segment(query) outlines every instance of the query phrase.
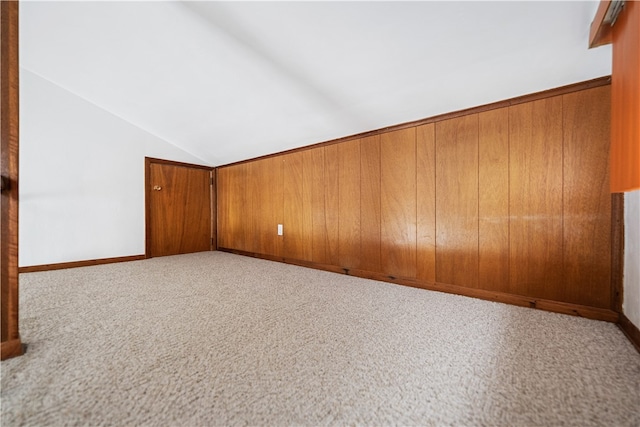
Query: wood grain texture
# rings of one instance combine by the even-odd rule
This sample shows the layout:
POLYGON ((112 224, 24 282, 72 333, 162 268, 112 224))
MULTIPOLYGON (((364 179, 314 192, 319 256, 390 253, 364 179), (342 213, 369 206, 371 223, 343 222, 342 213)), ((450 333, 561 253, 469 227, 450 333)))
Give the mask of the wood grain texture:
POLYGON ((381 271, 381 203, 380 199, 381 195, 380 188, 381 183, 380 166, 380 137, 376 135, 361 139, 361 213, 360 217, 361 239, 361 251, 360 268, 369 271, 381 271))
POLYGON ((231 197, 232 173, 234 166, 228 167, 216 168, 216 191, 218 200, 217 207, 217 244, 218 248, 232 248, 232 235, 233 231, 232 227, 231 216, 232 212, 231 207, 231 197))
POLYGON ((436 123, 436 246, 436 277, 438 282, 470 287, 478 287, 478 114, 467 116, 436 123))
MULTIPOLYGON (((274 256, 282 256, 284 249, 284 236, 277 236, 277 224, 284 224, 284 158, 280 156, 261 160, 254 163, 255 171, 254 179, 257 187, 254 196, 252 208, 252 215, 256 218, 254 227, 251 231, 256 242, 255 251, 261 253, 274 256)), ((244 211, 242 215, 248 215, 248 211, 244 211)), ((284 228, 284 234, 288 233, 288 229, 284 228)))
POLYGON ((251 211, 247 211, 247 192, 245 191, 246 185, 247 170, 248 166, 244 164, 237 165, 218 169, 218 187, 217 191, 219 195, 218 210, 218 225, 219 229, 218 246, 227 248, 244 250, 246 241, 245 236, 248 221, 253 219, 249 216, 251 211))
POLYGON ((507 108, 502 108, 479 114, 479 164, 478 182, 479 190, 478 194, 479 228, 479 286, 484 289, 505 292, 509 290, 509 112, 507 108))
MULTIPOLYGON (((250 189, 248 179, 258 165, 256 164, 249 165, 245 164, 236 166, 233 171, 235 177, 232 183, 232 203, 233 215, 231 219, 235 230, 233 234, 233 247, 243 250, 255 249, 257 244, 252 240, 257 236, 261 236, 254 228, 254 212, 252 204, 253 200, 253 194, 250 189), (250 229, 255 232, 250 236, 250 229), (250 240, 252 244, 247 244, 250 240)), ((255 182, 259 182, 259 178, 255 177, 255 182)), ((258 220, 265 220, 261 215, 258 220)))
POLYGON ((271 203, 266 193, 270 190, 265 187, 265 179, 270 179, 265 174, 267 167, 263 161, 246 164, 245 175, 245 188, 246 198, 244 208, 241 215, 240 220, 244 222, 244 248, 248 251, 268 251, 275 234, 275 225, 272 224, 273 220, 270 217, 269 203, 271 203))
POLYGON ((562 97, 554 97, 509 108, 510 164, 509 180, 510 240, 510 292, 528 296, 553 300, 559 300, 564 294, 563 276, 562 189, 562 97))
POLYGON ((618 192, 631 191, 640 188, 640 4, 636 1, 627 1, 615 24, 612 29, 613 35, 613 54, 611 94, 612 99, 611 108, 612 131, 611 136, 611 192, 618 192))
POLYGON ((416 276, 420 280, 430 282, 436 282, 436 169, 435 124, 429 124, 416 127, 416 168, 417 179, 416 190, 417 212, 417 252, 416 256, 417 264, 416 276))
MULTIPOLYGON (((606 166, 606 156, 591 153, 591 143, 580 144, 593 138, 606 141, 606 128, 595 117, 607 109, 605 98, 589 94, 603 93, 608 89, 600 83, 580 93, 572 90, 563 96, 544 98, 542 94, 531 97, 535 101, 245 163, 262 172, 248 175, 256 183, 251 212, 260 221, 270 214, 264 212, 270 200, 280 200, 281 215, 295 215, 295 219, 285 219, 285 240, 288 232, 297 230, 301 244, 284 254, 264 247, 272 242, 277 213, 265 222, 265 242, 246 252, 271 259, 420 287, 490 298, 499 294, 499 301, 612 320, 620 289, 598 280, 592 291, 585 292, 565 279, 578 271, 574 266, 598 252, 580 219, 606 211, 606 202, 598 205, 591 202, 604 196, 593 193, 606 166), (282 213, 283 197, 270 193, 279 183, 295 203, 284 205, 291 212, 282 213), (587 296, 609 294, 609 304, 587 296), (351 245, 359 233, 359 255, 351 245), (294 165, 283 166, 282 159, 295 158, 294 165), (284 184, 283 170, 288 167, 284 184)), ((610 266, 610 283, 620 282, 620 253, 602 256, 610 266)), ((608 229, 611 241, 621 242, 621 227, 608 229)))
POLYGON ((303 169, 303 174, 302 179, 303 183, 302 204, 302 235, 303 245, 302 260, 311 261, 313 254, 312 249, 313 237, 313 201, 312 197, 313 177, 313 154, 311 150, 302 151, 303 169))
POLYGON ((150 209, 151 234, 149 235, 151 251, 149 255, 153 257, 207 251, 211 249, 211 217, 210 170, 200 169, 152 163, 150 167, 151 189, 150 196, 151 200, 150 209), (159 192, 153 189, 160 188, 159 192))
POLYGON ((210 191, 211 204, 210 208, 211 222, 211 250, 217 250, 217 185, 217 178, 216 169, 212 168, 210 171, 211 180, 210 191))
POLYGON ((285 231, 283 238, 283 256, 294 259, 312 261, 312 186, 313 172, 312 165, 313 159, 311 151, 300 151, 283 156, 284 178, 284 200, 283 223, 285 231))
POLYGON ((209 187, 210 213, 210 225, 211 235, 210 248, 215 248, 216 244, 216 234, 217 224, 215 216, 215 199, 216 191, 215 180, 216 173, 215 168, 207 166, 188 163, 149 157, 145 157, 145 255, 147 258, 152 256, 152 239, 153 235, 152 200, 154 199, 151 169, 151 165, 182 167, 194 170, 200 170, 204 173, 208 173, 212 183, 209 187))
POLYGON ((283 224, 286 229, 283 239, 284 250, 283 251, 283 256, 295 259, 304 259, 304 244, 303 203, 304 186, 303 179, 303 159, 302 152, 297 152, 283 156, 284 176, 284 222, 283 224))
POLYGON ((321 264, 327 264, 326 245, 326 240, 325 193, 325 148, 321 147, 310 150, 312 159, 311 188, 311 198, 312 234, 311 239, 312 261, 321 264))
POLYGON ((596 307, 611 308, 611 196, 609 190, 609 181, 610 87, 601 87, 563 96, 563 218, 564 279, 565 291, 563 300, 596 307))
POLYGON ((403 130, 386 133, 381 135, 380 145, 381 169, 381 235, 382 273, 395 277, 416 278, 416 132, 415 127, 403 130))
POLYGON ((324 163, 325 167, 324 176, 324 187, 325 208, 324 212, 325 218, 325 237, 326 263, 338 266, 340 265, 339 246, 339 148, 337 144, 325 147, 324 163))
POLYGON ((0 205, 1 229, 0 255, 1 311, 1 360, 23 354, 19 330, 18 236, 19 206, 19 54, 18 42, 19 3, 2 1, 0 5, 0 48, 1 52, 0 79, 1 108, 0 113, 0 165, 3 182, 9 187, 2 190, 0 205))
POLYGON ((361 229, 360 225, 361 215, 361 200, 360 139, 338 144, 339 170, 339 202, 338 218, 339 224, 339 265, 344 268, 356 268, 360 267, 361 247, 361 229))

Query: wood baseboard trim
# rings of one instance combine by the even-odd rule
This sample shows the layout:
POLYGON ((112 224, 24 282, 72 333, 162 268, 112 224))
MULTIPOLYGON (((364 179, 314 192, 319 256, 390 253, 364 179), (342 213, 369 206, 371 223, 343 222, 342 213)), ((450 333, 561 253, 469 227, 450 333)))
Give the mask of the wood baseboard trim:
POLYGON ((336 266, 261 254, 226 248, 219 248, 220 251, 258 258, 343 274, 407 286, 453 294, 536 309, 615 323, 619 322, 619 314, 612 310, 523 296, 505 293, 436 282, 426 282, 415 279, 391 276, 380 273, 355 269, 342 268, 336 266))
POLYGON ((627 337, 634 346, 640 354, 640 329, 631 322, 624 314, 625 313, 620 313, 620 316, 618 324, 619 327, 627 337))
POLYGON ((38 272, 54 270, 73 268, 91 266, 114 263, 142 260, 146 259, 146 255, 135 255, 133 256, 117 257, 69 262, 21 267, 19 269, 19 273, 23 273, 38 272))
POLYGON ((23 355, 23 350, 22 343, 20 338, 12 340, 0 342, 0 360, 4 360, 15 357, 23 355))

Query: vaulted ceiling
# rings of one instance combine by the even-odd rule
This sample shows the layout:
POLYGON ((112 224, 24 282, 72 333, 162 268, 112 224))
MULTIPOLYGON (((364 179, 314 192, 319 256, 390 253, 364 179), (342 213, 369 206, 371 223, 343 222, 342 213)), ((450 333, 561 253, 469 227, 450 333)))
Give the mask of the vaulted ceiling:
POLYGON ((543 90, 610 74, 610 46, 587 50, 588 29, 598 2, 127 2, 26 2, 21 3, 21 67, 216 166, 543 90))

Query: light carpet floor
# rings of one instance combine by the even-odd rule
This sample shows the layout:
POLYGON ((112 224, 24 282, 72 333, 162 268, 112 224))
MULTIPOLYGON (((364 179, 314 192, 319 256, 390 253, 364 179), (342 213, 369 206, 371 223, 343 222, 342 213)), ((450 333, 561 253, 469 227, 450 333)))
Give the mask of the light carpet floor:
POLYGON ((362 279, 219 252, 210 252, 125 263, 21 275, 21 333, 29 351, 24 356, 1 362, 1 426, 117 425, 198 426, 230 425, 309 426, 342 425, 575 426, 640 426, 640 356, 614 324, 362 279))

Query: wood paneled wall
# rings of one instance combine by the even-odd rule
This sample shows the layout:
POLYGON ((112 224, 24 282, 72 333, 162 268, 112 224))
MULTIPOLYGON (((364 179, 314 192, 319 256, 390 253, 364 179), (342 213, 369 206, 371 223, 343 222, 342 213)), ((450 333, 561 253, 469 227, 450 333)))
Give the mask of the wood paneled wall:
POLYGON ((480 296, 513 295, 609 310, 612 306, 611 198, 608 193, 609 173, 610 86, 606 85, 393 131, 218 168, 218 243, 220 248, 376 278, 398 279, 415 286, 448 285, 448 289, 480 296), (284 236, 277 236, 277 223, 284 224, 284 236))
POLYGON ((617 192, 631 191, 640 189, 640 2, 627 0, 615 23, 611 28, 613 45, 612 78, 612 134, 611 147, 612 167, 611 192, 617 192))

